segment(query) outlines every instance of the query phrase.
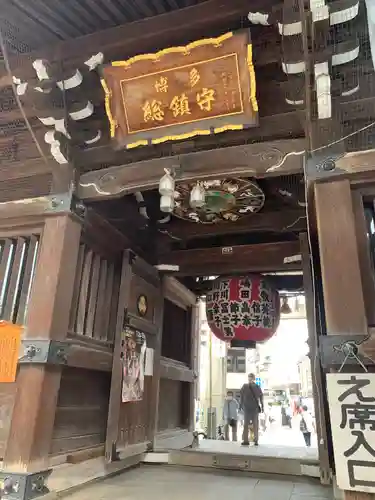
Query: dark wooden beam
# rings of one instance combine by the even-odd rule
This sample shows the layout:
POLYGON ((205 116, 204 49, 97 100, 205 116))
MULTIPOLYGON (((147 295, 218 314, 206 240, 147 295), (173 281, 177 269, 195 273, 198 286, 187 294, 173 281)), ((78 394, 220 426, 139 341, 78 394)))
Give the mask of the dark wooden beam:
POLYGON ((210 225, 197 224, 192 222, 185 221, 175 218, 165 227, 169 233, 182 240, 187 240, 197 238, 204 238, 218 235, 237 234, 255 232, 264 232, 268 231, 281 233, 286 232, 298 232, 306 230, 306 212, 302 209, 289 209, 272 212, 262 212, 245 217, 234 223, 230 222, 226 222, 210 225))
MULTIPOLYGON (((174 161, 171 156, 194 151, 215 148, 222 146, 240 145, 249 142, 262 142, 280 139, 304 137, 303 127, 305 116, 304 110, 293 110, 292 106, 290 111, 278 112, 276 104, 276 114, 262 116, 261 108, 259 126, 246 130, 226 133, 203 137, 198 140, 185 141, 181 143, 169 143, 159 147, 147 147, 132 151, 115 150, 111 144, 107 144, 84 151, 78 151, 75 155, 75 164, 82 170, 101 168, 101 164, 112 165, 123 165, 153 157, 167 156, 174 161)), ((361 95, 359 99, 351 99, 340 103, 340 113, 352 121, 364 119, 368 120, 375 119, 375 97, 371 96, 363 97, 361 95)), ((262 110, 266 112, 272 112, 271 108, 262 110)), ((316 122, 318 126, 321 122, 316 122)))
MULTIPOLYGON (((276 289, 285 291, 290 292, 299 292, 303 293, 303 274, 287 274, 283 275, 267 275, 267 280, 271 282, 276 289)), ((192 291, 196 294, 201 295, 206 294, 212 287, 212 280, 204 280, 196 283, 195 285, 191 286, 192 291)))
POLYGON ((244 245, 229 247, 221 247, 178 251, 170 252, 164 255, 160 255, 158 260, 159 264, 163 264, 179 266, 179 270, 175 275, 186 276, 205 276, 225 274, 233 274, 253 272, 263 272, 292 271, 301 269, 301 262, 284 263, 284 259, 293 256, 300 254, 300 248, 299 241, 283 242, 252 245, 244 245))
POLYGON ((86 211, 82 224, 82 239, 99 253, 108 257, 120 257, 124 249, 132 247, 132 242, 123 234, 119 231, 97 212, 93 208, 89 207, 86 211))
POLYGON ((206 136, 180 142, 171 142, 159 145, 143 147, 128 151, 116 150, 112 144, 106 144, 83 151, 77 151, 74 157, 77 168, 82 172, 100 169, 102 164, 109 166, 124 165, 145 160, 164 156, 168 157, 187 153, 215 149, 222 147, 240 145, 248 143, 263 142, 304 137, 303 124, 303 111, 291 111, 267 116, 261 116, 259 126, 244 130, 206 136))
POLYGON ((189 367, 182 363, 175 360, 164 357, 161 357, 160 376, 160 378, 182 382, 192 383, 194 380, 194 373, 189 367))
MULTIPOLYGON (((125 165, 153 158, 166 156, 170 159, 175 155, 196 151, 211 149, 223 146, 232 146, 252 142, 259 142, 272 141, 286 138, 303 137, 304 110, 297 110, 285 111, 288 107, 283 103, 271 107, 267 105, 260 107, 260 119, 259 126, 246 130, 213 135, 193 140, 183 141, 179 143, 167 143, 163 145, 145 147, 130 151, 116 150, 104 135, 101 145, 84 150, 77 149, 74 153, 74 163, 80 172, 102 168, 103 163, 107 166, 125 165), (262 116, 263 113, 271 113, 276 112, 277 114, 262 116), (279 112, 282 108, 285 112, 279 112)), ((44 141, 45 128, 41 125, 34 128, 39 142, 46 156, 46 166, 42 167, 43 161, 37 151, 30 135, 26 130, 18 132, 13 138, 5 137, 0 139, 0 145, 4 151, 14 147, 14 158, 0 158, 0 163, 5 170, 9 171, 9 175, 24 176, 17 173, 18 168, 25 171, 30 167, 30 176, 34 168, 45 170, 53 167, 56 163, 50 156, 50 152, 44 141), (13 165, 18 167, 13 172, 13 165)), ((351 96, 348 101, 342 102, 340 106, 342 115, 348 117, 352 123, 357 120, 368 120, 375 119, 375 97, 371 96, 363 97, 363 92, 358 100, 351 96)), ((89 124, 93 124, 102 130, 106 130, 107 126, 105 119, 95 119, 89 124)), ((282 102, 283 94, 279 87, 275 86, 275 93, 277 103, 282 102)), ((324 133, 322 140, 326 141, 324 133)), ((361 126, 359 122, 357 129, 361 126)))
POLYGON ((131 165, 124 165, 91 172, 82 175, 79 182, 78 195, 81 199, 92 200, 109 199, 140 190, 153 189, 157 187, 165 168, 174 168, 177 164, 181 167, 177 173, 177 179, 181 181, 209 177, 218 177, 228 175, 243 175, 261 177, 265 176, 294 174, 303 172, 303 161, 305 146, 304 140, 298 139, 250 144, 190 153, 138 162, 131 165))

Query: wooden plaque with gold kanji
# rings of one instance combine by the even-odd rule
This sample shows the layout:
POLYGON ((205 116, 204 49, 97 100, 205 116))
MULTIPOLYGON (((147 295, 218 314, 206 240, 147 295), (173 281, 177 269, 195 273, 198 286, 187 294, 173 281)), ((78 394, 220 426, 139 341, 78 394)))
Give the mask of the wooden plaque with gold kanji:
POLYGON ((179 140, 199 135, 206 135, 258 125, 258 110, 256 98, 255 77, 252 59, 252 47, 250 41, 250 32, 248 30, 235 33, 228 33, 218 38, 201 40, 182 47, 173 47, 154 54, 147 54, 136 56, 125 61, 117 61, 102 69, 102 83, 106 96, 106 110, 110 125, 111 135, 121 147, 131 148, 144 145, 161 143, 170 140, 179 140))

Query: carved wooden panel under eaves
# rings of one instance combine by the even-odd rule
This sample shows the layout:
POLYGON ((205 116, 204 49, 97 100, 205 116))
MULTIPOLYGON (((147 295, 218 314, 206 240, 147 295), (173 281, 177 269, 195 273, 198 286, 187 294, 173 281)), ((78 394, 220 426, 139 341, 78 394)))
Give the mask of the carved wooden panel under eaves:
POLYGON ((37 197, 47 195, 50 193, 52 182, 52 173, 49 173, 16 179, 2 180, 2 175, 5 175, 5 173, 0 165, 0 203, 14 200, 37 197))

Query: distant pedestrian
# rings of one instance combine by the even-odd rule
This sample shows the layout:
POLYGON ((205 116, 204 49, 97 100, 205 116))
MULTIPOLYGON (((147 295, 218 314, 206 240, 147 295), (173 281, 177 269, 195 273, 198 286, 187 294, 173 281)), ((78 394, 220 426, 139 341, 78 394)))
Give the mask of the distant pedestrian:
POLYGON ((289 426, 287 427, 292 428, 292 411, 289 402, 286 404, 285 408, 286 426, 289 426))
POLYGON ((229 430, 232 429, 232 441, 237 441, 238 414, 239 406, 237 400, 233 396, 233 392, 228 390, 227 395, 224 403, 223 410, 224 430, 225 440, 229 441, 229 430))
POLYGON ((314 420, 306 405, 302 406, 299 418, 300 418, 300 430, 302 433, 307 447, 311 447, 311 438, 314 431, 315 433, 315 425, 314 420))
POLYGON ((240 408, 244 413, 244 420, 243 437, 242 446, 249 446, 249 429, 250 423, 252 423, 254 438, 254 442, 255 446, 258 446, 259 432, 259 414, 264 412, 263 393, 260 387, 255 382, 255 374, 249 374, 248 379, 248 383, 243 385, 241 391, 240 408))

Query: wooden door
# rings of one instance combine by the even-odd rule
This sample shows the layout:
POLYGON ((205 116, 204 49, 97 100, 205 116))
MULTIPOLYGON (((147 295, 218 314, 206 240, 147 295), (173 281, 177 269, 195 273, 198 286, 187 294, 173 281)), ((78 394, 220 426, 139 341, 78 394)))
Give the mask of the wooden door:
POLYGON ((306 304, 306 311, 308 327, 308 334, 309 354, 311 365, 311 371, 313 383, 313 392, 319 456, 320 478, 322 484, 331 484, 332 477, 329 454, 329 445, 327 433, 327 410, 325 398, 323 392, 325 390, 323 386, 324 380, 322 369, 320 362, 318 347, 319 343, 319 331, 317 327, 318 322, 316 321, 318 308, 316 303, 317 299, 314 287, 310 247, 307 233, 301 233, 300 239, 303 269, 303 280, 306 304))
POLYGON ((122 268, 115 339, 105 454, 107 462, 141 455, 152 446, 155 430, 155 416, 157 409, 158 373, 162 324, 163 304, 161 284, 157 270, 138 257, 128 249, 124 254, 122 268))
POLYGON ((177 449, 188 447, 192 445, 193 439, 198 362, 199 323, 198 319, 199 307, 197 303, 197 297, 179 281, 172 277, 165 277, 163 281, 164 316, 160 365, 160 379, 157 426, 158 431, 154 444, 154 450, 177 449))

